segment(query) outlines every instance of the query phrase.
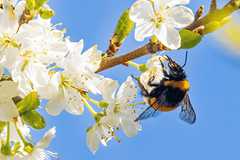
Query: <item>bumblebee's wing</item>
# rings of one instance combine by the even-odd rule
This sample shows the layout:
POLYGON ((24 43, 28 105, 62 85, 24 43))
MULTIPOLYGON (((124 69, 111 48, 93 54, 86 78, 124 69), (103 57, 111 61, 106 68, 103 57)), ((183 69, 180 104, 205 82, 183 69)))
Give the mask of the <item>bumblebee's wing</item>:
POLYGON ((187 94, 183 101, 181 105, 181 111, 179 115, 179 117, 180 119, 185 121, 190 124, 191 124, 195 123, 196 117, 196 115, 192 106, 190 102, 190 100, 188 94, 187 94))
POLYGON ((149 107, 133 122, 138 122, 140 120, 149 119, 147 118, 153 117, 154 117, 154 118, 158 116, 163 112, 161 111, 155 110, 155 109, 150 106, 151 107, 149 107))

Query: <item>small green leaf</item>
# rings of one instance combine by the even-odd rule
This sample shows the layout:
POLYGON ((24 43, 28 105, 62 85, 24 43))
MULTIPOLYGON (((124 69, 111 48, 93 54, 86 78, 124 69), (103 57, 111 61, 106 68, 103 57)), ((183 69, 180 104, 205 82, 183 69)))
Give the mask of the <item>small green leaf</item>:
POLYGON ((202 38, 202 36, 197 33, 194 33, 188 30, 184 29, 183 29, 179 31, 179 33, 181 37, 181 48, 183 49, 187 49, 195 47, 201 40, 202 38))
POLYGON ((26 96, 16 105, 18 110, 20 114, 26 112, 26 111, 35 110, 40 104, 40 102, 38 96, 38 92, 31 92, 26 96))
POLYGON ((43 4, 47 2, 49 0, 35 0, 35 6, 34 10, 38 10, 39 8, 43 6, 43 4))
POLYGON ((92 126, 90 127, 85 131, 88 132, 94 127, 92 126))
POLYGON ((54 11, 50 9, 51 10, 41 10, 40 13, 40 17, 43 19, 48 19, 53 17, 55 13, 54 11))
POLYGON ((203 35, 210 33, 212 33, 214 31, 218 30, 220 27, 220 23, 216 21, 213 21, 205 25, 205 27, 202 31, 203 35))
POLYGON ((140 71, 144 73, 144 72, 148 70, 147 66, 144 64, 139 65, 139 69, 138 67, 139 71, 140 71))
POLYGON ((35 110, 31 110, 29 111, 28 111, 21 116, 24 123, 25 123, 35 129, 43 129, 46 125, 45 119, 36 111, 35 110))
POLYGON ((30 11, 34 9, 35 5, 35 0, 26 0, 26 9, 28 9, 30 11))
POLYGON ((1 133, 3 129, 7 124, 5 122, 1 121, 0 122, 0 133, 1 133))
POLYGON ((129 19, 129 9, 125 11, 121 16, 117 24, 114 34, 116 34, 118 37, 118 42, 120 42, 126 38, 133 28, 134 24, 134 22, 129 19))
POLYGON ((229 22, 231 20, 231 16, 228 16, 223 19, 224 20, 219 21, 221 27, 225 24, 229 22))

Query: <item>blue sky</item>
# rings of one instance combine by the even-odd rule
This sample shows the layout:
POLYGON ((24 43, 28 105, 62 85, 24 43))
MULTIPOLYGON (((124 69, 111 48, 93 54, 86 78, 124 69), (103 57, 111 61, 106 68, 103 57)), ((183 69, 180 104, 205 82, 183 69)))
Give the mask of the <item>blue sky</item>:
MULTIPOLYGON (((239 102, 240 89, 239 85, 240 79, 240 57, 232 51, 217 41, 217 35, 224 31, 220 29, 216 32, 205 36, 198 46, 188 50, 188 57, 187 64, 184 68, 191 86, 189 93, 190 99, 196 113, 197 119, 195 124, 190 125, 179 119, 180 108, 157 117, 140 122, 143 128, 138 135, 132 138, 125 136, 122 130, 115 132, 121 141, 119 144, 114 138, 109 143, 107 147, 101 145, 95 156, 91 153, 86 144, 86 129, 95 123, 90 112, 86 109, 82 116, 75 116, 63 111, 59 116, 55 117, 48 115, 44 108, 39 110, 46 120, 47 124, 46 128, 40 131, 31 130, 33 140, 38 141, 49 128, 56 126, 56 136, 48 148, 49 151, 57 152, 61 160, 74 159, 82 159, 87 160, 98 159, 113 159, 117 160, 128 159, 150 159, 173 160, 211 160, 215 159, 222 160, 240 158, 240 100, 239 102)), ((113 1, 107 0, 82 0, 74 1, 50 0, 48 3, 56 14, 52 19, 53 25, 60 22, 64 24, 58 28, 67 28, 66 36, 70 36, 70 40, 77 42, 82 38, 84 41, 84 51, 97 43, 99 49, 105 52, 109 45, 109 40, 113 34, 118 20, 122 13, 132 5, 136 0, 117 0, 113 1)), ((120 84, 126 80, 129 75, 139 76, 141 73, 134 67, 127 67, 120 65, 99 73, 105 76, 117 80, 120 84)), ((118 55, 131 51, 148 43, 148 37, 142 42, 136 42, 132 31, 119 50, 118 55)), ((176 50, 163 53, 168 55, 182 66, 184 63, 186 50, 176 50)), ((204 15, 209 9, 211 0, 194 1, 192 0, 188 6, 195 13, 200 5, 205 4, 204 15)), ((151 57, 150 55, 134 60, 135 63, 143 64, 151 57)), ((227 3, 227 0, 220 0, 218 6, 221 7, 227 3)), ((101 100, 101 95, 96 95, 92 99, 101 100)), ((238 14, 234 12, 233 17, 238 14)), ((97 106, 92 106, 97 110, 97 106)), ((45 102, 40 105, 44 106, 45 102)))

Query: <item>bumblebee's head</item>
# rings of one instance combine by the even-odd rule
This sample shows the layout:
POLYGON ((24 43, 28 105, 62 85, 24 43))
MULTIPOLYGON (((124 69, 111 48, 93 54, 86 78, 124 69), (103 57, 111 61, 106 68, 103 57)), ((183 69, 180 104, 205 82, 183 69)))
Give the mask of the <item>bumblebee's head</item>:
POLYGON ((170 61, 169 62, 168 65, 170 69, 170 77, 172 77, 172 78, 177 80, 181 80, 186 78, 186 75, 184 69, 177 63, 167 56, 166 60, 170 61))

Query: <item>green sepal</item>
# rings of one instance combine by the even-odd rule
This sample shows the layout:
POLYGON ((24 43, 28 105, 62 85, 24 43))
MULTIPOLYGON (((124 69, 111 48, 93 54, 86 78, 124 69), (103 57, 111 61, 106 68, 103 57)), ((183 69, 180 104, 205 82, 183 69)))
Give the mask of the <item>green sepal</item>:
POLYGON ((29 62, 29 61, 25 59, 25 61, 21 69, 22 73, 24 71, 26 66, 29 62))
POLYGON ((209 33, 213 33, 211 32, 218 30, 220 27, 220 23, 216 21, 213 21, 205 25, 205 27, 202 31, 203 36, 204 35, 209 33))
POLYGON ((140 71, 144 73, 144 72, 148 70, 147 66, 144 64, 139 65, 139 69, 138 67, 139 71, 140 71))
POLYGON ((21 146, 20 142, 16 142, 18 143, 15 143, 13 150, 13 154, 16 154, 21 147, 21 146))
POLYGON ((29 145, 26 146, 22 149, 29 154, 31 154, 33 150, 33 147, 29 145))
POLYGON ((2 138, 1 141, 0 145, 1 144, 0 148, 1 150, 0 155, 4 153, 4 148, 6 141, 6 140, 2 138))
POLYGON ((95 118, 96 123, 100 123, 99 122, 104 115, 104 113, 96 113, 98 114, 94 115, 94 120, 95 118))
POLYGON ((35 129, 43 129, 46 125, 45 119, 36 111, 35 110, 31 110, 21 115, 21 117, 23 122, 28 125, 35 129))
POLYGON ((195 33, 191 31, 184 29, 183 29, 179 31, 179 33, 181 37, 181 49, 189 49, 194 47, 201 41, 203 36, 202 36, 197 33, 195 33))
POLYGON ((34 110, 39 107, 40 103, 38 96, 38 92, 34 91, 35 92, 31 92, 26 96, 16 105, 18 110, 20 114, 25 112, 27 111, 34 110))
POLYGON ((93 129, 93 126, 90 127, 85 131, 88 132, 93 129))
POLYGON ((35 0, 35 6, 34 10, 38 10, 39 8, 43 6, 43 4, 47 2, 49 0, 35 0))
POLYGON ((0 133, 1 133, 3 129, 3 128, 8 124, 2 121, 0 121, 0 133))
POLYGON ((40 13, 40 17, 43 19, 48 19, 53 17, 55 13, 54 11, 50 9, 51 10, 41 10, 40 13))
POLYGON ((35 7, 35 0, 26 0, 26 7, 25 5, 26 9, 28 9, 30 11, 32 11, 35 7))
POLYGON ((134 22, 129 19, 129 9, 125 11, 121 16, 117 24, 114 34, 116 34, 118 37, 118 42, 120 42, 126 38, 133 28, 134 24, 134 22))
POLYGON ((105 103, 104 101, 100 101, 99 103, 99 107, 102 108, 107 108, 109 104, 110 103, 105 103))
POLYGON ((1 141, 5 143, 2 143, 1 149, 1 153, 6 156, 12 156, 13 155, 11 150, 11 146, 8 142, 7 145, 5 140, 5 142, 3 141, 1 141))

